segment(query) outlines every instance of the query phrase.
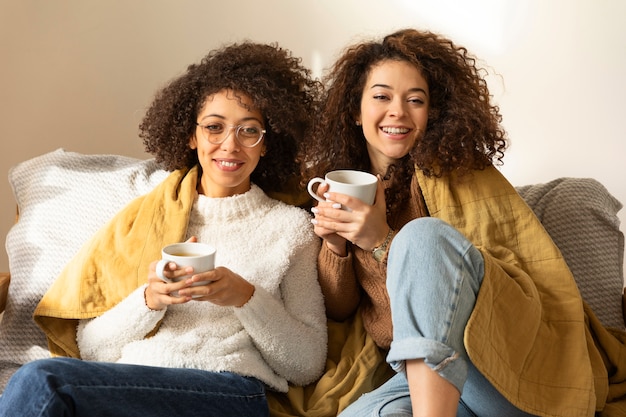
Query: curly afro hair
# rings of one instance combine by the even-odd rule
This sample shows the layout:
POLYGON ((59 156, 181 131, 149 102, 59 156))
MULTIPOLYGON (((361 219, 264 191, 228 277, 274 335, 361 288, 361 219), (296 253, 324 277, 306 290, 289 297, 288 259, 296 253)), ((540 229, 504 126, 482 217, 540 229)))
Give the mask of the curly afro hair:
POLYGON ((293 57, 291 52, 274 44, 259 44, 246 41, 225 46, 212 51, 197 64, 190 65, 184 74, 172 81, 157 93, 139 128, 146 151, 154 155, 157 162, 168 171, 192 167, 198 163, 197 152, 189 147, 189 141, 196 129, 197 117, 208 97, 227 88, 249 97, 254 107, 263 115, 266 128, 265 140, 266 152, 251 176, 251 180, 266 192, 281 192, 288 178, 299 177, 298 150, 304 137, 308 135, 312 124, 312 115, 316 114, 322 84, 311 78, 309 69, 302 66, 300 58, 293 57))
POLYGON ((464 48, 437 34, 410 29, 404 29, 391 34, 380 41, 372 41, 353 45, 338 59, 324 80, 326 88, 312 141, 306 144, 302 158, 305 177, 322 176, 330 170, 348 168, 370 171, 371 167, 362 128, 355 125, 359 115, 364 86, 371 69, 382 61, 393 60, 408 62, 417 68, 428 83, 430 95, 429 118, 425 133, 405 157, 390 166, 384 177, 392 181, 386 192, 387 211, 392 212, 410 197, 410 184, 416 166, 428 176, 443 176, 453 171, 464 173, 501 162, 506 145, 506 134, 500 123, 499 107, 490 104, 490 96, 482 69, 477 67, 475 58, 464 48))

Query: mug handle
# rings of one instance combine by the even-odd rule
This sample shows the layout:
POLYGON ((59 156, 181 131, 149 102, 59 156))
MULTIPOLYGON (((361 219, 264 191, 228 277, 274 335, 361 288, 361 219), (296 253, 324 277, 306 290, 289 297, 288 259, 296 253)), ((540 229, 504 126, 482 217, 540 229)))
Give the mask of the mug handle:
POLYGON ((315 177, 310 180, 307 185, 307 190, 310 195, 315 199, 321 202, 327 201, 321 198, 313 191, 313 187, 316 183, 320 183, 321 184, 325 180, 319 177, 315 177))
POLYGON ((173 283, 173 281, 164 276, 164 269, 168 263, 172 262, 164 259, 162 259, 158 261, 156 265, 155 270, 157 277, 167 283, 173 283))

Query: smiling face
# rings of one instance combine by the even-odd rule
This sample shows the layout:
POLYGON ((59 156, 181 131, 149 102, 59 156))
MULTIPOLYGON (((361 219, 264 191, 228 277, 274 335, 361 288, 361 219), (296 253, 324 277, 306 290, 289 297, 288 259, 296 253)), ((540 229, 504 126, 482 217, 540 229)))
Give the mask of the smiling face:
POLYGON ((264 139, 257 145, 251 148, 241 146, 235 136, 236 128, 229 129, 227 138, 220 144, 212 144, 206 137, 201 126, 222 127, 244 125, 257 125, 264 128, 262 114, 253 108, 251 99, 245 95, 237 94, 230 90, 223 90, 207 98, 197 118, 198 125, 189 143, 190 147, 197 150, 199 162, 202 168, 202 176, 199 183, 198 192, 209 197, 225 197, 244 193, 250 190, 251 183, 250 176, 256 167, 264 150, 264 139))
POLYGON ((408 154, 410 150, 425 131, 428 119, 429 95, 428 84, 416 67, 410 63, 405 61, 385 60, 372 67, 365 84, 361 101, 360 115, 357 119, 362 125, 367 144, 368 151, 374 173, 384 174, 389 165, 408 154))

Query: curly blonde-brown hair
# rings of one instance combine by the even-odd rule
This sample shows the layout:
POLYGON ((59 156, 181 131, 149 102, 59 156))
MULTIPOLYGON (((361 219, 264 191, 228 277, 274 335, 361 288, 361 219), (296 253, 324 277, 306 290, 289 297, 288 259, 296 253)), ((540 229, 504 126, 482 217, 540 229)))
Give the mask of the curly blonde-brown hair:
POLYGON ((477 67, 476 59, 464 48, 441 36, 430 32, 411 29, 404 29, 391 34, 380 41, 365 42, 349 47, 337 61, 324 79, 326 89, 312 140, 305 144, 302 158, 304 179, 320 176, 331 170, 348 168, 369 171, 371 167, 362 128, 356 125, 365 83, 372 68, 383 61, 394 60, 409 62, 417 68, 428 83, 430 96, 428 125, 424 134, 406 156, 389 167, 385 177, 392 180, 385 196, 388 212, 392 212, 410 197, 410 184, 416 166, 428 176, 442 176, 454 171, 465 173, 501 162, 506 145, 506 134, 500 123, 501 117, 498 107, 490 103, 490 97, 483 69, 477 67))
POLYGON ((299 166, 296 158, 301 141, 309 134, 313 114, 315 114, 322 85, 310 77, 310 70, 301 65, 301 59, 293 56, 291 52, 274 44, 260 44, 246 41, 225 46, 212 51, 198 63, 190 65, 185 73, 172 81, 157 93, 139 128, 146 151, 154 155, 157 162, 167 170, 190 168, 198 163, 197 151, 189 148, 189 141, 196 129, 197 117, 208 97, 223 90, 229 89, 249 97, 254 107, 263 115, 266 129, 265 140, 266 151, 251 176, 251 180, 266 192, 282 191, 285 185, 285 179, 299 175, 299 166))

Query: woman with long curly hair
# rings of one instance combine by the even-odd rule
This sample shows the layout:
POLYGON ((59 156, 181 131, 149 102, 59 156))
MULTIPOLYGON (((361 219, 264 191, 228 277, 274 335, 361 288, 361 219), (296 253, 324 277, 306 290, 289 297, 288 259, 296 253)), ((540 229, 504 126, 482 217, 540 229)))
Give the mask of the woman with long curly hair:
POLYGON ((326 318, 316 268, 319 238, 314 235, 307 210, 268 197, 289 193, 287 178, 298 178, 297 149, 308 133, 319 96, 319 84, 290 52, 275 45, 246 42, 215 49, 158 93, 139 128, 147 150, 171 174, 151 192, 130 203, 83 248, 62 273, 38 305, 35 318, 47 334, 52 352, 65 357, 27 363, 13 376, 0 400, 0 416, 111 416, 134 415, 167 416, 268 416, 267 389, 286 393, 289 383, 302 386, 318 378, 324 368, 327 344, 326 318), (203 272, 170 262, 163 273, 170 281, 158 279, 155 269, 163 246, 180 241, 202 241, 216 247, 215 269, 203 272), (81 304, 81 311, 67 311, 68 305, 81 304))
POLYGON ((396 374, 378 389, 364 395, 344 410, 340 416, 401 415, 428 416, 463 416, 592 415, 595 407, 594 381, 581 299, 571 274, 559 252, 533 213, 495 166, 501 163, 507 143, 498 106, 491 103, 484 72, 470 52, 441 35, 405 28, 381 39, 358 43, 346 49, 325 78, 326 91, 312 141, 306 144, 303 157, 305 180, 338 169, 357 169, 380 176, 373 206, 347 195, 336 193, 324 182, 316 189, 322 201, 312 208, 315 233, 324 240, 318 259, 319 277, 329 318, 339 320, 361 313, 366 331, 383 351, 396 374))

